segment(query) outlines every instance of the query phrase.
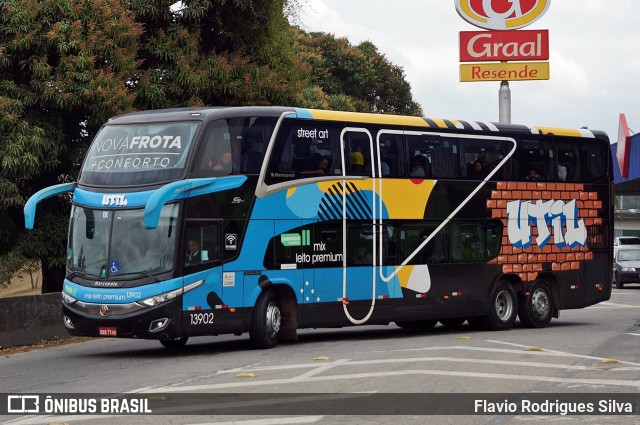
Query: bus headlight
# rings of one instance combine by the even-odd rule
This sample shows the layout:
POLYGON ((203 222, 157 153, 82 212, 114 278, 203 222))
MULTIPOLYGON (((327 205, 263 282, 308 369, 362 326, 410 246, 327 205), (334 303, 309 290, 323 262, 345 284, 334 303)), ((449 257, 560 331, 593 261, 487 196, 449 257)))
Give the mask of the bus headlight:
POLYGON ((205 280, 200 280, 181 288, 162 294, 151 297, 137 302, 139 304, 150 307, 153 307, 169 301, 201 285, 205 280))
POLYGON ((69 295, 65 292, 62 292, 62 299, 64 304, 69 305, 70 305, 76 302, 78 300, 69 295))

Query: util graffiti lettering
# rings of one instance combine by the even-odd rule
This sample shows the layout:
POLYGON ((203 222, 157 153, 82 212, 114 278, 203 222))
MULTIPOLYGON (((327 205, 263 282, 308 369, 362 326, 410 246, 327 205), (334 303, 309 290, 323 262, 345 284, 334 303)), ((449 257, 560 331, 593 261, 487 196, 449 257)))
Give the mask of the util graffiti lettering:
POLYGON ((534 204, 530 201, 525 202, 518 200, 507 203, 508 229, 509 240, 515 248, 530 248, 532 241, 532 232, 531 223, 535 223, 539 233, 535 239, 536 245, 542 248, 550 241, 551 237, 549 226, 553 229, 554 244, 560 248, 567 246, 572 248, 579 245, 585 247, 587 240, 587 230, 583 219, 578 219, 579 215, 576 200, 572 200, 566 203, 559 200, 538 201, 534 204))
POLYGON ((107 195, 103 195, 102 201, 102 205, 105 206, 127 206, 128 202, 126 198, 126 195, 122 194, 105 194, 107 195))

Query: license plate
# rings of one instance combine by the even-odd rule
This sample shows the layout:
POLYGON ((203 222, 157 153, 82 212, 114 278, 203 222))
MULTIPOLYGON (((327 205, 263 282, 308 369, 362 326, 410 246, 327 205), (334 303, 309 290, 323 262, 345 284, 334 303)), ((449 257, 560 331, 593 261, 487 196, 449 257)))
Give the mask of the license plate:
POLYGON ((116 337, 117 335, 117 328, 115 327, 99 327, 99 334, 100 336, 111 337, 116 337))

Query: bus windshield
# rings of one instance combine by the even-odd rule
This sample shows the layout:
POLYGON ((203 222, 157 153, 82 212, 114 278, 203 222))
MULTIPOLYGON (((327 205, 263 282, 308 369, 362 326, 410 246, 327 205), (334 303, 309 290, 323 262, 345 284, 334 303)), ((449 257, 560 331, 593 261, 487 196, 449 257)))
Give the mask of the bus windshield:
POLYGON ((116 125, 107 125, 102 128, 93 141, 83 165, 79 183, 103 186, 115 185, 124 186, 132 183, 139 184, 165 182, 182 177, 185 171, 189 149, 198 125, 198 122, 165 122, 159 123, 116 125))
POLYGON ((142 226, 144 210, 98 210, 75 206, 72 213, 67 254, 67 267, 70 271, 90 277, 103 279, 134 274, 156 274, 171 270, 174 266, 175 256, 176 226, 179 207, 176 203, 163 206, 157 229, 146 229, 142 226))

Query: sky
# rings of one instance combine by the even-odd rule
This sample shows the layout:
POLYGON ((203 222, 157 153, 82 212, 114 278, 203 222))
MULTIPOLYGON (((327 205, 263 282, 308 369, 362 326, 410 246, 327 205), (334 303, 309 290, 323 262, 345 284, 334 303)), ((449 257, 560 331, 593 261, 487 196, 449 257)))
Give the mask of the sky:
MULTIPOLYGON (((574 128, 584 127, 607 132, 612 143, 618 139, 619 114, 625 113, 630 130, 640 132, 640 0, 552 0, 546 14, 523 30, 548 29, 550 42, 550 79, 542 81, 511 81, 510 85, 512 104, 511 123, 574 128)), ((425 117, 499 122, 498 95, 500 82, 459 82, 459 31, 481 31, 464 20, 456 13, 455 0, 301 0, 300 26, 307 31, 319 31, 347 38, 353 45, 369 40, 394 64, 402 67, 411 86, 414 100, 421 103, 425 117)))

